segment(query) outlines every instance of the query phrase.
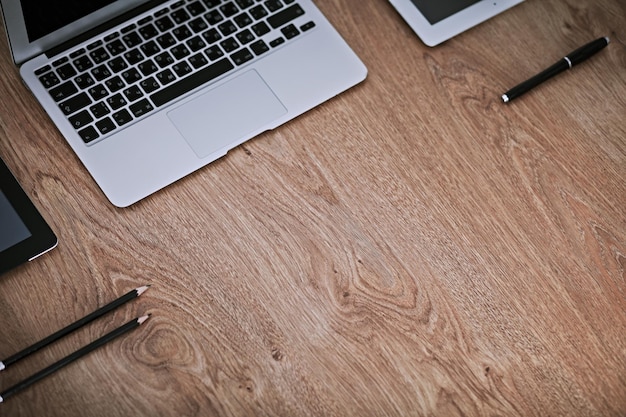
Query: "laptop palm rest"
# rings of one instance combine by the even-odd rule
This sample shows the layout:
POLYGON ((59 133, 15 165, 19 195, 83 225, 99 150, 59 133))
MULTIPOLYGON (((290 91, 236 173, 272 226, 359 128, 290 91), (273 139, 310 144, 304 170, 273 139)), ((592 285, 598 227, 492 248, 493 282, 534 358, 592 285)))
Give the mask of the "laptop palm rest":
POLYGON ((173 110, 168 113, 169 118, 200 159, 222 150, 226 153, 235 144, 239 144, 244 139, 286 113, 286 109, 270 88, 255 70, 251 70, 219 86, 173 110))

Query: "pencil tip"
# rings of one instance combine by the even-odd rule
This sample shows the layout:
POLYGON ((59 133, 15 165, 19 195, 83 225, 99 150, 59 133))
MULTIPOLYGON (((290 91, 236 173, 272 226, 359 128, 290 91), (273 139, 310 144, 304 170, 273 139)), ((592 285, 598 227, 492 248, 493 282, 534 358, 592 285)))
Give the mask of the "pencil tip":
POLYGON ((139 287, 135 290, 137 291, 137 296, 139 296, 141 295, 150 288, 150 285, 143 285, 145 286, 139 287))
POLYGON ((138 318, 137 321, 139 324, 140 325, 144 323, 144 322, 150 318, 151 314, 148 314, 138 318))

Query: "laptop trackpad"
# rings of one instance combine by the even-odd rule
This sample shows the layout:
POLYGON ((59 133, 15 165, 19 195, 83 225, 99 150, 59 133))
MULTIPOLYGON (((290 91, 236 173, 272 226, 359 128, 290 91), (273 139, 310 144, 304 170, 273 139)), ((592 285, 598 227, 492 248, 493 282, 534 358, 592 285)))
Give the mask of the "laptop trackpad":
POLYGON ((235 145, 241 143, 242 138, 265 127, 272 121, 285 114, 287 110, 260 76, 255 70, 251 70, 222 85, 217 87, 173 110, 168 113, 170 119, 192 148, 199 158, 203 158, 223 149, 225 153, 235 145))

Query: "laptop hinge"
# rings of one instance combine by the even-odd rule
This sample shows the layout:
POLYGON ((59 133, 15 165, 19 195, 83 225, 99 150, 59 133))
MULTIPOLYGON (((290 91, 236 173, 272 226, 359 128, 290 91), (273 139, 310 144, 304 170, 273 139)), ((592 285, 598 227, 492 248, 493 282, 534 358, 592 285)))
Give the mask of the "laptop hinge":
POLYGON ((62 53, 75 46, 94 37, 103 32, 127 21, 132 18, 161 4, 169 0, 154 0, 143 4, 122 14, 75 37, 55 47, 50 49, 46 52, 46 56, 50 58, 62 53))

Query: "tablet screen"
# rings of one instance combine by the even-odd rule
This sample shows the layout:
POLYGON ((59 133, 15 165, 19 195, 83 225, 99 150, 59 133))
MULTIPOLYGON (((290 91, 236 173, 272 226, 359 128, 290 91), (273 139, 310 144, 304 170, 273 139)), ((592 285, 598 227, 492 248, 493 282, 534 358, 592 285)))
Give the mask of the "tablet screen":
POLYGON ((0 274, 21 264, 31 260, 55 247, 58 240, 51 229, 3 161, 0 158, 0 274))
POLYGON ((431 0, 411 0, 414 5, 418 8, 430 24, 434 24, 468 7, 473 4, 477 3, 481 0, 449 0, 445 1, 431 0))
POLYGON ((524 1, 525 0, 388 0, 427 46, 434 46, 459 34, 524 1))
POLYGON ((5 194, 0 189, 0 230, 4 231, 0 235, 0 251, 3 251, 27 239, 32 235, 14 208, 8 200, 5 194))

